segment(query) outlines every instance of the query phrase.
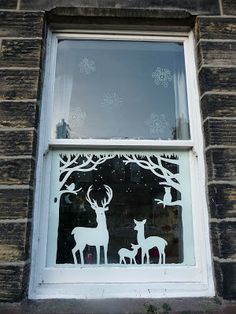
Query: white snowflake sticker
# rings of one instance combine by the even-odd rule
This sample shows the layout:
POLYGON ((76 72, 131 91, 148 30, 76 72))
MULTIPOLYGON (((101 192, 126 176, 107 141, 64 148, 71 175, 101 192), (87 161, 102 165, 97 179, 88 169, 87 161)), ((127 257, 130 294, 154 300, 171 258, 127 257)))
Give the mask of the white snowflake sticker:
POLYGON ((79 66, 80 73, 82 73, 88 75, 96 71, 96 69, 95 62, 92 60, 90 60, 86 57, 82 59, 78 66, 79 66))
POLYGON ((123 101, 123 99, 115 92, 108 92, 104 94, 103 97, 101 104, 102 106, 103 107, 107 109, 113 109, 118 108, 122 105, 123 101))
POLYGON ((173 81, 172 80, 172 76, 171 71, 167 68, 163 68, 157 67, 153 73, 152 74, 152 78, 154 79, 154 83, 158 86, 168 87, 169 82, 173 81))
POLYGON ((150 117, 145 121, 145 123, 148 127, 149 128, 149 132, 154 135, 159 135, 159 136, 164 134, 168 131, 170 127, 169 123, 166 118, 164 114, 161 114, 159 115, 155 113, 151 113, 150 117))

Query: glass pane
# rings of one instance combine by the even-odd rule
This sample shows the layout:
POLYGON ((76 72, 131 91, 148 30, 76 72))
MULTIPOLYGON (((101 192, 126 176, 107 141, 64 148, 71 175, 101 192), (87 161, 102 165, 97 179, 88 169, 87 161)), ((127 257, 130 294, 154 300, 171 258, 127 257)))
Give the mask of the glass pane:
POLYGON ((148 153, 144 151, 140 154, 128 153, 109 153, 54 152, 51 203, 49 222, 48 266, 69 264, 73 266, 94 264, 123 265, 136 264, 184 264, 189 265, 194 263, 192 231, 191 201, 188 162, 188 153, 180 152, 176 153, 170 152, 148 153))
POLYGON ((94 40, 61 40, 58 45, 55 86, 54 91, 54 105, 55 109, 54 120, 54 130, 56 138, 132 139, 189 139, 189 129, 185 75, 183 43, 94 40))

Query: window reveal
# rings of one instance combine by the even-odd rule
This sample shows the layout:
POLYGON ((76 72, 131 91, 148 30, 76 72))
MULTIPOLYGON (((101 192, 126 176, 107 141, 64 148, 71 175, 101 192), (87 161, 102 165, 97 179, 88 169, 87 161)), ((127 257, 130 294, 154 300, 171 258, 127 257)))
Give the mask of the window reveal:
POLYGON ((52 50, 48 58, 50 73, 45 84, 48 91, 44 95, 41 123, 41 161, 42 169, 39 167, 36 204, 38 212, 34 219, 35 229, 31 288, 30 292, 33 297, 73 297, 78 298, 135 297, 212 296, 214 292, 208 251, 209 247, 206 219, 206 202, 204 196, 204 168, 202 150, 202 138, 197 133, 201 122, 195 96, 198 90, 194 81, 193 41, 186 37, 168 37, 95 34, 78 34, 74 37, 67 34, 52 34, 52 50))

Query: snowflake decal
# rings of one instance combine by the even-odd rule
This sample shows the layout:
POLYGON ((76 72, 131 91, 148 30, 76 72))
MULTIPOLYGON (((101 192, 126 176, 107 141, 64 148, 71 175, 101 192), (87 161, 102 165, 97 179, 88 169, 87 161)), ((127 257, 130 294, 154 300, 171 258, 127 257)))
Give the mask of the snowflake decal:
POLYGON ((115 92, 109 92, 104 94, 101 104, 102 106, 103 107, 107 109, 113 109, 118 108, 122 105, 123 101, 123 99, 115 92))
POLYGON ((167 68, 163 68, 157 67, 155 71, 152 74, 152 78, 154 79, 154 83, 158 86, 168 87, 169 82, 173 81, 172 80, 172 76, 171 71, 167 68))
POLYGON ((86 112, 85 112, 79 107, 75 107, 77 108, 72 109, 71 116, 71 120, 72 124, 76 123, 77 124, 82 125, 84 122, 87 116, 86 112))
POLYGON ((85 57, 86 58, 83 58, 79 64, 79 69, 81 74, 82 73, 88 75, 96 71, 96 69, 95 62, 93 60, 89 60, 89 59, 85 57))
POLYGON ((170 126, 164 114, 161 114, 159 115, 155 113, 151 113, 150 117, 145 122, 145 123, 148 127, 151 134, 158 135, 160 136, 161 135, 168 131, 170 126))

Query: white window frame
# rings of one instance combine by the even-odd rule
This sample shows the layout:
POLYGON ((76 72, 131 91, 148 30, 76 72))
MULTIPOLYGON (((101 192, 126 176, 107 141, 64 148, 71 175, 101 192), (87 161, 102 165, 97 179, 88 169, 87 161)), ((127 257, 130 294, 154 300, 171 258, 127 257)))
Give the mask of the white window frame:
POLYGON ((75 298, 79 299, 90 298, 146 298, 214 296, 215 291, 213 281, 211 252, 210 248, 208 216, 206 197, 205 176, 205 167, 203 149, 203 141, 195 60, 194 53, 195 49, 193 33, 178 35, 168 33, 164 34, 139 32, 131 34, 127 32, 98 32, 85 31, 77 33, 48 33, 46 67, 41 112, 39 146, 36 177, 36 187, 34 207, 33 227, 32 262, 29 295, 30 299, 63 298, 75 298), (129 276, 120 276, 121 269, 119 266, 110 268, 109 276, 102 280, 102 271, 107 272, 106 266, 102 265, 91 267, 84 267, 80 273, 81 267, 69 269, 46 267, 46 253, 48 224, 49 206, 49 199, 52 149, 63 148, 67 149, 86 148, 103 149, 134 149, 153 150, 158 149, 189 150, 192 203, 194 249, 196 264, 192 266, 175 265, 168 264, 149 268, 142 264, 142 269, 129 265, 128 270, 129 276), (52 139, 53 90, 55 75, 57 43, 60 38, 69 39, 83 38, 90 39, 113 40, 158 41, 182 42, 184 46, 189 117, 191 140, 112 140, 52 139))

